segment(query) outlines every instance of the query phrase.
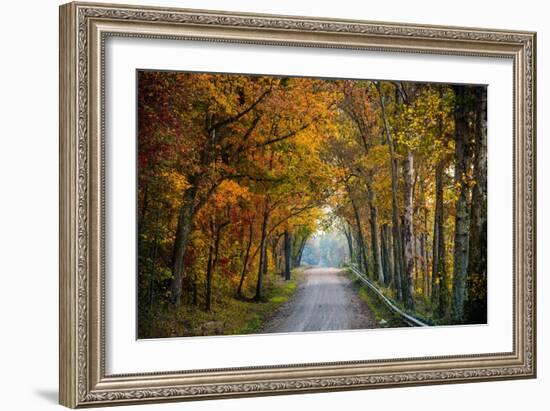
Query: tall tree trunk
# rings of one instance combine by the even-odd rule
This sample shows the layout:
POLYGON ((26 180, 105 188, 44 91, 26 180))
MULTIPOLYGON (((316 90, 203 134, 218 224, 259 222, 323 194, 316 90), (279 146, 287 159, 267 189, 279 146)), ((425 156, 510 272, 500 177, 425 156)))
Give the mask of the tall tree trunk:
MULTIPOLYGON (((439 303, 439 293, 440 279, 438 275, 439 265, 439 259, 440 255, 439 248, 440 243, 439 239, 440 223, 440 216, 443 212, 443 165, 441 160, 437 165, 435 174, 436 180, 435 203, 432 246, 432 265, 431 288, 431 303, 432 307, 438 307, 439 303)), ((443 216, 441 216, 441 221, 444 221, 443 216)))
POLYGON ((384 280, 384 284, 388 285, 392 283, 392 266, 390 246, 389 244, 388 231, 389 228, 387 224, 383 224, 380 228, 381 248, 381 258, 383 270, 384 280))
POLYGON ((392 235, 392 229, 389 224, 385 224, 385 234, 387 246, 387 250, 388 260, 389 283, 395 287, 394 282, 395 284, 395 272, 394 253, 392 235))
POLYGON ((373 263, 374 277, 382 284, 384 281, 384 277, 382 269, 378 232, 378 211, 375 204, 375 194, 372 185, 372 176, 370 173, 367 177, 367 195, 370 213, 370 219, 371 243, 373 259, 373 263))
POLYGON ((380 105, 385 135, 390 154, 391 183, 392 191, 392 222, 393 244, 394 268, 394 276, 398 301, 403 299, 401 276, 402 278, 402 272, 401 259, 402 251, 399 218, 399 214, 397 197, 398 185, 397 160, 395 156, 393 139, 391 135, 386 112, 386 107, 383 95, 382 94, 380 83, 376 82, 376 87, 378 91, 380 105))
POLYGON ((267 275, 269 266, 268 254, 267 252, 268 244, 268 240, 267 237, 265 241, 266 243, 263 249, 263 266, 262 273, 264 277, 267 275))
POLYGON ((353 233, 355 249, 354 250, 354 255, 356 256, 355 261, 357 265, 359 270, 362 271, 364 266, 363 259, 363 255, 361 251, 359 236, 356 228, 354 226, 354 231, 353 233))
POLYGON ((253 219, 251 219, 249 223, 249 232, 245 255, 244 257, 242 269, 239 284, 237 290, 237 296, 242 298, 242 289, 247 271, 248 267, 248 261, 249 259, 253 236, 253 219))
POLYGON ((454 264, 453 285, 451 305, 451 318, 454 323, 462 323, 464 319, 464 302, 467 291, 466 286, 469 248, 470 212, 468 201, 469 193, 469 185, 467 179, 470 164, 469 129, 468 118, 471 95, 470 94, 470 87, 464 86, 455 86, 456 102, 454 115, 455 119, 455 185, 458 189, 458 197, 456 201, 455 231, 454 242, 454 264))
POLYGON ((271 247, 271 256, 275 272, 277 272, 278 266, 278 255, 277 248, 279 240, 279 236, 275 235, 272 239, 270 243, 271 247))
POLYGON ((368 262, 367 258, 366 253, 365 243, 363 235, 361 222, 358 209, 352 197, 351 200, 352 206, 354 213, 354 217, 356 221, 357 229, 357 237, 360 256, 360 270, 367 274, 368 274, 368 262))
POLYGON ((173 251, 173 262, 172 271, 173 277, 171 283, 171 292, 172 302, 178 307, 181 303, 181 298, 184 274, 185 269, 184 264, 185 253, 194 218, 198 210, 195 204, 197 195, 198 188, 197 184, 193 184, 185 190, 183 198, 183 203, 179 214, 173 251))
POLYGON ((283 234, 283 241, 280 242, 278 246, 279 248, 279 255, 278 268, 280 273, 283 278, 284 276, 285 269, 284 267, 285 263, 284 256, 284 231, 283 234))
POLYGON ((211 237, 209 243, 209 248, 207 264, 206 277, 206 285, 205 308, 206 311, 210 311, 212 302, 212 283, 214 260, 214 241, 215 243, 214 223, 211 219, 210 225, 211 233, 211 237))
POLYGON ((223 228, 229 224, 229 221, 223 222, 216 227, 215 221, 213 218, 211 221, 211 232, 213 232, 213 239, 211 239, 209 250, 209 256, 207 266, 207 275, 206 298, 206 303, 205 307, 206 311, 210 311, 212 304, 212 290, 213 274, 218 262, 220 241, 221 241, 222 233, 223 228))
POLYGON ((300 243, 296 257, 293 262, 293 266, 298 268, 301 264, 302 255, 308 240, 309 236, 310 235, 304 235, 301 240, 300 243))
POLYGON ((292 258, 291 253, 291 243, 292 245, 291 235, 288 230, 284 230, 284 240, 285 262, 285 276, 284 276, 287 281, 291 279, 291 262, 292 258))
POLYGON ((430 271, 428 267, 428 249, 427 245, 428 239, 428 208, 425 206, 423 207, 424 215, 423 221, 424 225, 424 230, 422 239, 423 251, 422 255, 423 257, 423 262, 424 288, 425 297, 429 297, 431 293, 430 288, 430 271))
POLYGON ((420 239, 420 250, 421 262, 420 266, 421 280, 421 286, 423 295, 429 295, 428 286, 427 260, 426 245, 426 234, 421 232, 420 239))
POLYGON ((466 323, 487 323, 487 121, 486 117, 487 103, 486 88, 475 88, 476 99, 479 103, 476 108, 474 159, 474 176, 476 183, 473 187, 470 223, 469 251, 467 284, 468 292, 465 309, 466 323))
POLYGON ((419 286, 419 267, 418 269, 420 255, 419 240, 419 238, 417 238, 416 232, 413 232, 413 244, 414 248, 413 269, 413 293, 419 286))
POLYGON ((352 230, 351 228, 348 224, 347 227, 345 225, 343 230, 346 237, 348 248, 349 255, 349 259, 350 263, 353 263, 354 258, 353 247, 353 243, 352 230))
POLYGON ((443 175, 444 171, 444 163, 441 159, 436 167, 436 194, 434 224, 433 251, 432 268, 432 305, 435 309, 436 317, 443 318, 447 315, 448 301, 448 280, 445 250, 444 221, 443 175))
POLYGON ((413 183, 414 167, 412 151, 408 149, 404 164, 404 175, 405 179, 404 190, 404 201, 405 209, 403 230, 404 232, 404 246, 405 266, 403 282, 403 291, 405 307, 410 309, 414 309, 414 291, 413 278, 414 270, 415 248, 416 248, 413 230, 413 183))
POLYGON ((260 251, 260 262, 258 270, 258 275, 256 288, 255 299, 256 301, 260 301, 262 298, 263 275, 265 260, 264 260, 266 244, 266 240, 267 228, 269 216, 269 208, 268 201, 266 198, 265 202, 263 216, 261 232, 260 251))
POLYGON ((150 275, 149 304, 149 309, 151 310, 153 306, 154 298, 154 294, 156 271, 155 267, 158 254, 159 242, 159 232, 158 227, 160 214, 160 210, 157 208, 155 215, 156 215, 154 236, 152 249, 150 251, 150 258, 151 264, 149 270, 150 275))

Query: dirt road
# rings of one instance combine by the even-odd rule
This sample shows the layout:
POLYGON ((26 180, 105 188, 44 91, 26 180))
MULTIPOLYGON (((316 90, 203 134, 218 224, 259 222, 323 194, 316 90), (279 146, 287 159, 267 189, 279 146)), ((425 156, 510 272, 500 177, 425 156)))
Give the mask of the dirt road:
POLYGON ((350 280, 341 269, 333 268, 311 268, 304 271, 304 278, 293 297, 279 310, 263 329, 264 333, 278 333, 312 331, 344 330, 374 328, 378 326, 374 316, 363 301, 359 297, 350 280))

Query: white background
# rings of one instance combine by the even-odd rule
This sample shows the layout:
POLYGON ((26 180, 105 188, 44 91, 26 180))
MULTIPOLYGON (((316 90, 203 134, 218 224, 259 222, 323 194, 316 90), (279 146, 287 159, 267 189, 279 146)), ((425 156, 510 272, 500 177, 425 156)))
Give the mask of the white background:
MULTIPOLYGON (((0 372, 1 408, 8 410, 32 410, 57 409, 57 350, 58 342, 57 301, 58 236, 57 231, 58 166, 57 143, 57 69, 58 1, 42 1, 3 3, 3 19, 0 27, 3 63, 0 69, 0 183, 0 270, 2 281, 0 288, 0 372)), ((548 335, 550 304, 540 296, 550 287, 547 271, 550 257, 544 250, 546 239, 542 232, 550 228, 549 214, 550 200, 543 183, 550 175, 550 164, 545 159, 550 147, 544 136, 550 133, 546 112, 550 111, 550 103, 545 95, 548 91, 549 52, 548 42, 550 34, 544 3, 537 0, 485 2, 464 0, 445 4, 441 2, 395 0, 362 2, 347 0, 324 2, 265 0, 261 2, 241 0, 218 2, 213 0, 173 1, 150 0, 157 5, 332 17, 533 30, 538 31, 538 72, 539 120, 538 129, 539 185, 538 200, 539 259, 538 263, 539 315, 539 379, 533 380, 408 388, 215 401, 180 404, 147 405, 125 409, 232 410, 310 409, 325 410, 333 409, 400 408, 430 410, 527 409, 546 410, 550 385, 548 335)), ((150 4, 141 0, 133 3, 150 4)))

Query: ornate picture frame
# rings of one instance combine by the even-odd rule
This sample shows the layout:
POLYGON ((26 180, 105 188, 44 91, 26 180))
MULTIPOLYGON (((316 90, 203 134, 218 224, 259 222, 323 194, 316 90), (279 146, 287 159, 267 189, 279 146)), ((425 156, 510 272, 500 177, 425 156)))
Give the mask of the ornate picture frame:
POLYGON ((536 111, 536 34, 529 32, 322 19, 313 18, 84 3, 77 2, 60 6, 60 403, 71 408, 135 403, 208 399, 261 395, 282 394, 528 378, 536 377, 536 111), (110 36, 151 39, 194 40, 228 43, 384 51, 402 53, 503 58, 513 62, 514 215, 513 320, 513 351, 482 354, 295 364, 109 375, 105 371, 105 206, 105 114, 105 42, 110 36))

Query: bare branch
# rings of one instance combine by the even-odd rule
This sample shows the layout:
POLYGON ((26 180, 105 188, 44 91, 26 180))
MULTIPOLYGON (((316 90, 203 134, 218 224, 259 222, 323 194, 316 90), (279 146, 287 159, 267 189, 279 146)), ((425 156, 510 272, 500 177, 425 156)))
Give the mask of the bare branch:
POLYGON ((294 136, 298 133, 304 130, 309 127, 312 123, 307 123, 296 129, 288 133, 281 136, 278 136, 274 138, 261 143, 254 146, 254 148, 258 148, 262 147, 278 142, 285 140, 294 136))
POLYGON ((207 129, 210 134, 212 131, 220 128, 236 121, 237 121, 244 116, 254 109, 267 95, 271 93, 272 89, 270 88, 263 93, 247 108, 234 116, 225 119, 212 125, 207 129))

